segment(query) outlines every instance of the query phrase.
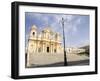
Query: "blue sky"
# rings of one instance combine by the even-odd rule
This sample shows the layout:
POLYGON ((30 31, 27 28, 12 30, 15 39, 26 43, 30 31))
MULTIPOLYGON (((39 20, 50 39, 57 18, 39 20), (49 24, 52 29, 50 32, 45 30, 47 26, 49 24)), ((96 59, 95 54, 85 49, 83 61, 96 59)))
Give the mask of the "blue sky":
POLYGON ((89 21, 90 23, 89 18, 89 16, 87 15, 78 15, 72 14, 74 15, 70 14, 58 14, 42 13, 26 12, 25 13, 25 35, 26 43, 27 45, 27 41, 29 37, 29 33, 32 26, 32 25, 36 25, 37 26, 39 31, 40 31, 46 27, 50 26, 49 27, 55 32, 59 32, 62 36, 62 27, 61 22, 62 16, 65 20, 65 37, 66 47, 78 47, 83 46, 89 44, 89 21))

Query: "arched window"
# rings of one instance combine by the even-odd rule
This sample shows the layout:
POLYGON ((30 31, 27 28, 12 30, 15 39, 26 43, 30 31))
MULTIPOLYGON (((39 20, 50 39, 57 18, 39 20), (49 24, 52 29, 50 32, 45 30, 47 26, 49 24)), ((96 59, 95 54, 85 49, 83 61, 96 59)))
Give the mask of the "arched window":
POLYGON ((56 53, 56 49, 54 49, 55 54, 56 53))
POLYGON ((49 47, 47 47, 47 54, 49 51, 49 47))
POLYGON ((35 32, 31 33, 34 35, 32 36, 35 36, 35 32))

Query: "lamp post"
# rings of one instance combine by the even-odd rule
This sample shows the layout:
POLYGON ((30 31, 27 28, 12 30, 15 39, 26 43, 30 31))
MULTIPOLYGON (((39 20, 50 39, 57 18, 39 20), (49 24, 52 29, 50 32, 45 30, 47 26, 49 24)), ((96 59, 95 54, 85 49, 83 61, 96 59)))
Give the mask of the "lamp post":
POLYGON ((62 17, 62 24, 63 34, 63 38, 64 50, 64 66, 67 66, 68 65, 67 60, 65 47, 65 37, 64 24, 64 19, 62 17))

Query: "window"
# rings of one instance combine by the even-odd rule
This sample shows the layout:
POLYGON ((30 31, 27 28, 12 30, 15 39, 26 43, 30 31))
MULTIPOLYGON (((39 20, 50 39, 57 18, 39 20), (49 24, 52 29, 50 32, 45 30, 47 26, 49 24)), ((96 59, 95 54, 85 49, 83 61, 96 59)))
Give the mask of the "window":
POLYGON ((41 48, 40 49, 39 47, 38 52, 41 52, 41 48))
POLYGON ((47 52, 49 52, 49 47, 47 47, 47 52))
POLYGON ((56 49, 54 49, 55 54, 56 53, 56 49))
POLYGON ((33 32, 33 37, 35 34, 35 32, 33 32))

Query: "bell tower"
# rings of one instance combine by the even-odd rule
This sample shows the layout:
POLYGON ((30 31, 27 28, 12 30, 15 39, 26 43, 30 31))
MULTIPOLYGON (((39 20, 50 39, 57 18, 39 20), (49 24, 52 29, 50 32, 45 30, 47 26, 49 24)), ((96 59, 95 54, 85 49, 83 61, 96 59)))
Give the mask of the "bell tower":
POLYGON ((37 37, 37 28, 34 24, 31 28, 30 35, 30 39, 33 39, 37 37))
POLYGON ((31 28, 29 36, 28 44, 28 48, 27 61, 27 66, 31 66, 29 65, 33 62, 31 60, 33 59, 31 58, 34 52, 36 52, 36 45, 37 33, 37 28, 34 24, 31 28))
POLYGON ((31 28, 30 34, 28 42, 29 42, 28 45, 28 50, 31 54, 32 53, 36 52, 36 46, 37 34, 37 28, 34 24, 31 28))

